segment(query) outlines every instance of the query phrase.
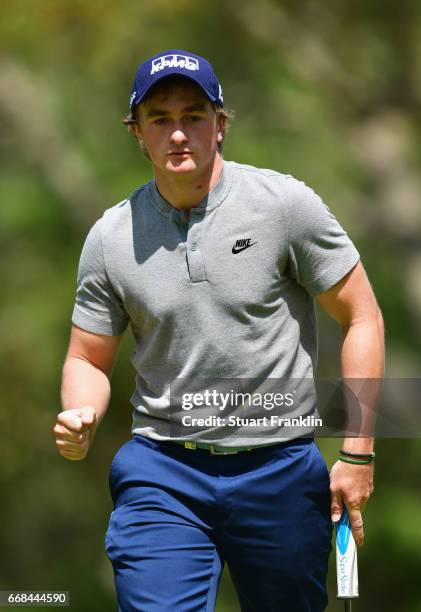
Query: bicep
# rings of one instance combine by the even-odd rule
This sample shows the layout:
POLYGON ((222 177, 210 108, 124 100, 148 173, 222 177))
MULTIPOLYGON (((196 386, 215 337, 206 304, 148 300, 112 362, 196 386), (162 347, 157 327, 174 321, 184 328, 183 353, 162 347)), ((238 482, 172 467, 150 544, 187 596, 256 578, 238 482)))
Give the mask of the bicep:
POLYGON ((81 328, 74 324, 72 324, 70 339, 66 359, 73 358, 77 358, 85 360, 101 370, 109 377, 110 377, 122 337, 122 335, 107 335, 90 332, 81 328))
POLYGON ((366 273, 361 263, 359 261, 341 280, 328 290, 315 296, 318 303, 323 309, 343 327, 345 328, 371 317, 377 317, 379 314, 379 309, 371 286, 366 273))

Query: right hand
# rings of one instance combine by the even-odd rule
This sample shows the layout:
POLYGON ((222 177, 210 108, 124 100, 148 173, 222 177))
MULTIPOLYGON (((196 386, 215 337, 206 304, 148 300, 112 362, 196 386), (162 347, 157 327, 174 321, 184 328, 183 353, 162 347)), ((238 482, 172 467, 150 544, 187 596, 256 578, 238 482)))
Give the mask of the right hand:
POLYGON ((53 429, 56 439, 56 445, 59 453, 68 460, 81 460, 85 458, 92 443, 98 423, 95 409, 91 406, 85 406, 80 408, 65 410, 57 415, 57 421, 53 429))

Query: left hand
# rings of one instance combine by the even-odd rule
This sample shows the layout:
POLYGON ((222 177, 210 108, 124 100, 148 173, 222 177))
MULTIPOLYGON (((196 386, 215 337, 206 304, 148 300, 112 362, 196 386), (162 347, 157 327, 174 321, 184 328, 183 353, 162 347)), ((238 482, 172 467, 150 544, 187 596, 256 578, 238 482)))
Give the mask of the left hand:
POLYGON ((374 463, 363 465, 351 464, 338 460, 333 466, 330 473, 331 506, 332 522, 337 522, 341 517, 343 510, 343 503, 346 506, 351 524, 353 535, 357 545, 361 546, 364 542, 364 536, 362 512, 366 503, 374 489, 373 483, 374 477, 374 463))

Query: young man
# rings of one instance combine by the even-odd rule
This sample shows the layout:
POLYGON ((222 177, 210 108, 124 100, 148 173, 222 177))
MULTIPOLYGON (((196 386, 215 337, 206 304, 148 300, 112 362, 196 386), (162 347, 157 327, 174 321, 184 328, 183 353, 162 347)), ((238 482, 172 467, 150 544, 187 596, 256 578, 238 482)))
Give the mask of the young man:
MULTIPOLYGON (((54 429, 58 451, 69 460, 84 459, 109 403, 111 372, 122 334, 130 322, 137 344, 132 359, 136 372, 132 437, 117 453, 110 468, 110 486, 114 504, 106 539, 106 551, 113 565, 120 611, 213 610, 222 567, 227 561, 243 610, 323 611, 327 606, 326 577, 331 535, 331 519, 337 521, 346 504, 357 543, 363 544, 362 509, 373 488, 372 438, 344 438, 342 458, 329 473, 313 439, 313 426, 305 426, 293 433, 280 423, 266 423, 264 407, 241 406, 241 413, 258 415, 254 422, 239 419, 230 428, 227 414, 240 415, 236 402, 221 406, 219 393, 210 394, 211 380, 239 381, 254 395, 270 381, 312 381, 317 353, 314 299, 341 325, 344 335, 341 357, 343 378, 376 379, 383 374, 383 330, 381 314, 355 248, 330 211, 309 187, 290 176, 224 161, 221 152, 227 118, 223 108, 222 90, 210 64, 196 54, 173 50, 147 60, 138 68, 130 99, 129 128, 152 163, 154 179, 105 213, 90 230, 82 252, 70 343, 63 370, 61 411, 54 429), (353 454, 363 455, 362 463, 348 463, 353 454), (181 402, 187 396, 197 407, 181 402)), ((316 413, 314 395, 304 394, 301 403, 284 403, 282 415, 307 416, 316 413)))

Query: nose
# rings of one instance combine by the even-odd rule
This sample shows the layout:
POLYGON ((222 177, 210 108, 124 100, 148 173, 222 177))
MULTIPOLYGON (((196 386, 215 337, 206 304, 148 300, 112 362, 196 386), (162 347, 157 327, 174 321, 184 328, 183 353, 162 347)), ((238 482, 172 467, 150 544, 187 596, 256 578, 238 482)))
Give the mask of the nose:
POLYGON ((188 138, 186 134, 182 129, 178 128, 172 132, 171 137, 171 142, 176 145, 179 146, 186 143, 188 140, 188 138))

